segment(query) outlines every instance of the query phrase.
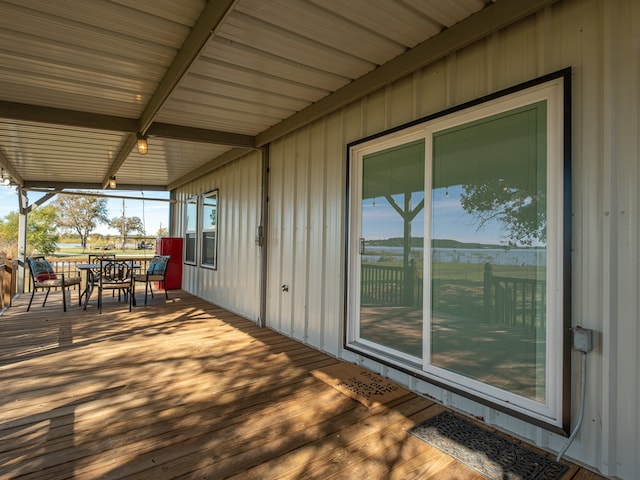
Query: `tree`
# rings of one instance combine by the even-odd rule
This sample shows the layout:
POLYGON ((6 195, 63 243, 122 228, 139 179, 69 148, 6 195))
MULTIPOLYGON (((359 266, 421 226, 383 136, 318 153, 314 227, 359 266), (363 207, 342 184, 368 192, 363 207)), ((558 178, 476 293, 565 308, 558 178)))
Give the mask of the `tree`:
POLYGON ((53 253, 57 250, 57 244, 59 240, 59 236, 56 231, 56 226, 58 218, 58 212, 53 205, 46 206, 37 208, 31 211, 27 218, 27 244, 33 246, 35 250, 44 255, 49 255, 53 253))
POLYGON ((160 226, 156 233, 156 237, 165 237, 169 235, 169 232, 167 228, 165 227, 160 226))
POLYGON ((122 248, 124 249, 125 240, 127 236, 131 233, 139 233, 145 235, 144 226, 142 220, 136 216, 131 217, 116 217, 112 219, 109 223, 111 227, 119 231, 122 240, 123 246, 122 248))
POLYGON ((16 258, 18 251, 18 233, 19 217, 18 212, 10 212, 0 220, 0 250, 7 253, 7 257, 16 258))
MULTIPOLYGON (((49 255, 56 251, 59 236, 56 232, 55 227, 58 215, 56 208, 51 205, 43 207, 36 208, 27 216, 27 249, 26 254, 31 255, 37 252, 38 254, 49 255)), ((0 243, 5 251, 15 257, 18 249, 19 219, 18 212, 9 212, 0 222, 0 243)))
POLYGON ((90 234, 97 226, 100 223, 109 224, 107 213, 107 199, 103 198, 87 196, 72 196, 62 195, 56 200, 55 205, 60 213, 57 224, 61 228, 68 231, 73 231, 79 235, 83 251, 87 245, 87 240, 90 234))

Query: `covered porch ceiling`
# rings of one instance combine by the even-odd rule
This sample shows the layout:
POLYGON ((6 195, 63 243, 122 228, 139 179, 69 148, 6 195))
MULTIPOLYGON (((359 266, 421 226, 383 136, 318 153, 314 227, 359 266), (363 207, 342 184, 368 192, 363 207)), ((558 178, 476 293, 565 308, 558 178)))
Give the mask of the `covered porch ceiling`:
POLYGON ((23 189, 105 189, 111 176, 116 176, 118 189, 145 190, 171 190, 354 101, 555 2, 549 0, 183 0, 0 0, 0 169, 23 189), (147 136, 149 153, 141 156, 135 148, 137 134, 147 136))

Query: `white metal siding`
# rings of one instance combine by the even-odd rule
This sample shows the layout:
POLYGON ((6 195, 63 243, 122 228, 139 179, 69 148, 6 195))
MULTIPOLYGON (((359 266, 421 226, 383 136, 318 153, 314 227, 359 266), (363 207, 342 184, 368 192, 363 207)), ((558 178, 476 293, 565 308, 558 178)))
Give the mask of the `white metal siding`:
POLYGON ((183 289, 195 295, 254 321, 258 319, 260 311, 259 281, 260 277, 259 259, 260 251, 255 242, 256 229, 260 223, 260 213, 262 168, 260 154, 254 152, 213 172, 176 191, 177 204, 174 227, 179 236, 184 235, 184 202, 192 196, 218 189, 219 206, 218 231, 218 265, 216 270, 209 269, 183 264, 183 289))
MULTIPOLYGON (((557 452, 566 439, 463 398, 449 393, 342 350, 344 271, 344 230, 346 143, 565 67, 573 66, 573 324, 596 330, 596 348, 588 357, 586 412, 583 426, 567 455, 608 475, 629 479, 637 478, 640 443, 638 351, 640 302, 638 297, 640 230, 638 221, 640 172, 638 166, 639 137, 640 34, 635 26, 640 18, 640 1, 568 0, 551 7, 380 91, 271 145, 270 214, 267 305, 268 326, 332 354, 363 363, 453 407, 484 417, 486 421, 557 452)), ((573 353, 573 423, 578 413, 580 357, 573 353)))

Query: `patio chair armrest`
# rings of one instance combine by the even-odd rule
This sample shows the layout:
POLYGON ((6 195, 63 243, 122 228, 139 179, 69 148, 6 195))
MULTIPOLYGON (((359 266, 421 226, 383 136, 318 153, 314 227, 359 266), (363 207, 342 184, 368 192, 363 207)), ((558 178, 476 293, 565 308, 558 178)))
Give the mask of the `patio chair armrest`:
POLYGON ((81 275, 67 277, 66 278, 64 273, 59 273, 61 274, 56 274, 58 279, 62 280, 62 285, 64 286, 68 286, 78 284, 82 283, 81 282, 81 275))

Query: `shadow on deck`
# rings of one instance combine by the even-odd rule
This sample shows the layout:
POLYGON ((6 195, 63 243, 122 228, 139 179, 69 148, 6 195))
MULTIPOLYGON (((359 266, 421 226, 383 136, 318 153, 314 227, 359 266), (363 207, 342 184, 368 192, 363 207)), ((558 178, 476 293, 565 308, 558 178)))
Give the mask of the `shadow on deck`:
MULTIPOLYGON (((178 478, 297 479, 360 478, 383 479, 480 479, 484 477, 405 432, 408 428, 442 411, 442 407, 412 393, 384 407, 369 409, 314 378, 309 372, 338 360, 266 328, 260 329, 251 322, 181 291, 171 291, 169 302, 160 294, 146 306, 138 306, 129 314, 127 305, 108 297, 101 316, 93 304, 84 312, 74 301, 63 314, 58 293, 42 308, 36 299, 30 312, 25 312, 28 296, 21 296, 0 319, 0 478, 59 479, 171 479, 178 478)), ((564 479, 602 478, 573 465, 564 479)))

